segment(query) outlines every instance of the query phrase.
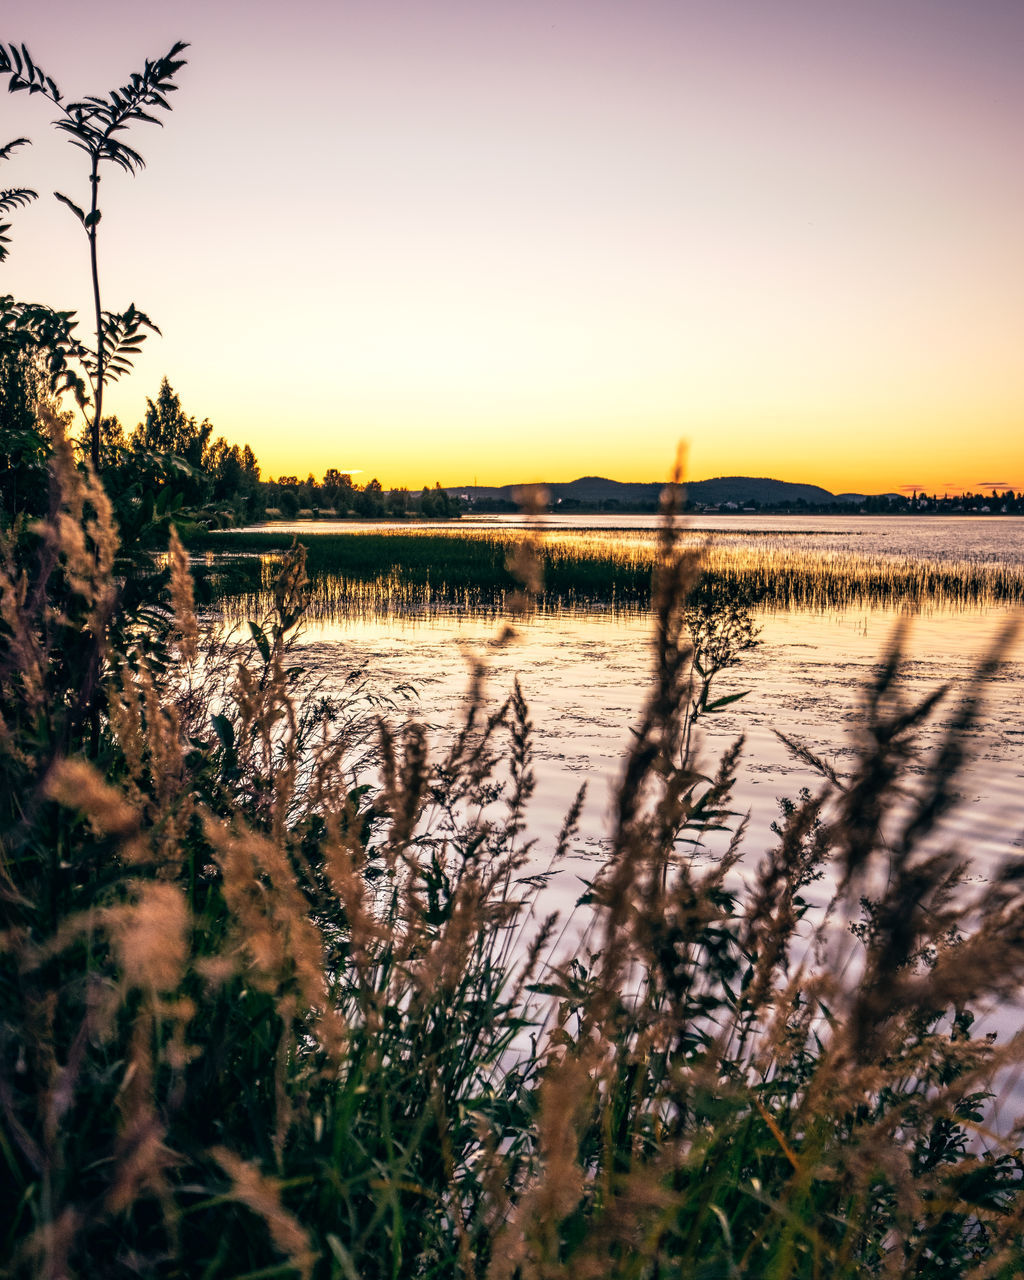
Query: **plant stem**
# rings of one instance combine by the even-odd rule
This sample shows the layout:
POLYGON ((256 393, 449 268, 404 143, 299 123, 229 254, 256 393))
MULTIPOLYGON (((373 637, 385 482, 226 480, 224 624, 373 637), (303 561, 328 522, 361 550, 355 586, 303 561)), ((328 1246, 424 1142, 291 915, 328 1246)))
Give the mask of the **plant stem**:
POLYGON ((94 469, 98 472, 100 465, 100 437, 104 376, 104 359, 102 319, 97 256, 98 200, 98 187, 100 179, 98 173, 99 156, 94 154, 92 158, 90 223, 87 229, 90 245, 90 255, 95 316, 97 364, 94 391, 95 410, 91 433, 91 456, 94 469))

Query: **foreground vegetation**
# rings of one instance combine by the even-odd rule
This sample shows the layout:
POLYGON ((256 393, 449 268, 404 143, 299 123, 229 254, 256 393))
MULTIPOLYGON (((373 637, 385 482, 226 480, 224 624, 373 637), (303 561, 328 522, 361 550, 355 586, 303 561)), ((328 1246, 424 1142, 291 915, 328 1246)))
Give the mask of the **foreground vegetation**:
MULTIPOLYGON (((966 560, 935 563, 833 551, 812 552, 787 546, 784 538, 763 537, 756 546, 744 545, 750 539, 680 533, 692 549, 701 551, 703 592, 745 607, 833 609, 864 603, 896 606, 936 603, 946 605, 1010 604, 1024 602, 1024 567, 966 560)), ((515 530, 456 528, 411 533, 402 531, 315 534, 306 539, 307 569, 313 585, 311 615, 328 620, 358 614, 395 614, 431 605, 483 610, 500 609, 518 586, 513 566, 520 534, 515 530)), ((627 610, 650 607, 661 552, 656 534, 650 531, 546 531, 536 534, 543 583, 542 608, 561 609, 595 604, 627 610)), ((220 553, 207 572, 211 596, 234 601, 228 608, 257 610, 267 602, 274 573, 294 538, 279 532, 198 535, 189 540, 193 550, 220 553)))
MULTIPOLYGON (((94 339, 79 341, 72 314, 0 297, 0 1172, 0 1274, 6 1277, 619 1277, 1016 1276, 1022 1269, 1023 1158, 1018 1127, 995 1133, 988 1091, 1012 1091, 1023 1044, 971 1038, 972 1008, 1017 997, 1024 964, 1021 875, 1012 858, 983 885, 968 879, 939 837, 974 704, 954 710, 946 743, 923 770, 913 742, 940 699, 903 706, 894 651, 866 694, 860 755, 851 774, 785 805, 772 848, 747 854, 729 798, 738 746, 710 779, 697 771, 689 746, 693 722, 715 710, 714 677, 752 638, 742 605, 695 587, 696 556, 671 531, 631 562, 498 542, 409 545, 401 574, 425 590, 464 557, 462 591, 491 589, 511 554, 525 589, 500 586, 502 605, 528 608, 545 561, 549 590, 588 591, 587 573, 652 603, 656 639, 651 693, 622 772, 605 869, 584 891, 573 922, 545 917, 546 888, 572 850, 579 802, 550 846, 528 837, 533 732, 520 690, 491 717, 477 696, 453 741, 431 744, 420 726, 382 723, 358 694, 331 701, 304 676, 289 647, 317 580, 338 574, 325 544, 277 556, 262 618, 229 637, 200 631, 186 555, 173 531, 162 575, 146 553, 175 513, 247 515, 231 476, 257 496, 255 461, 224 446, 210 492, 211 429, 184 414, 168 383, 131 439, 102 415, 104 386, 127 371, 152 322, 139 310, 102 311, 97 259, 99 166, 140 167, 123 133, 169 107, 183 42, 116 91, 68 104, 23 47, 0 46, 0 72, 14 89, 42 95, 90 166, 87 208, 60 196, 86 235, 95 296, 94 339), (69 390, 87 415, 89 469, 77 463, 46 400, 69 390), (692 856, 703 836, 733 832, 730 850, 712 866, 692 856), (830 909, 812 907, 826 883, 838 886, 830 909), (426 547, 434 557, 414 573, 407 558, 426 547)), ((0 193, 0 214, 35 198, 18 188, 0 193)))
MULTIPOLYGON (((0 1133, 2 1274, 12 1276, 620 1277, 1017 1276, 1023 1267, 1024 1163, 1018 1128, 992 1133, 988 1093, 1012 1085, 1024 1044, 971 1038, 972 1009, 1018 996, 1024 969, 1020 859, 1010 857, 984 884, 970 880, 940 837, 977 691, 950 714, 949 736, 922 772, 913 741, 942 696, 903 705, 894 649, 865 695, 859 757, 851 773, 785 805, 771 849, 748 851, 728 800, 739 744, 710 778, 698 773, 688 747, 693 720, 714 710, 713 677, 750 633, 690 605, 697 559, 667 527, 658 549, 653 684, 620 778, 605 870, 584 890, 573 937, 544 912, 545 887, 573 846, 576 805, 551 846, 528 837, 533 728, 518 688, 500 713, 485 718, 478 696, 452 742, 431 744, 420 726, 376 724, 358 702, 332 703, 307 684, 288 647, 309 592, 301 551, 284 559, 274 591, 274 615, 227 641, 199 632, 184 551, 172 536, 164 605, 130 606, 107 496, 57 440, 48 518, 5 535, 0 580, 0 894, 0 1133), (702 834, 732 827, 730 850, 712 866, 691 856, 702 834), (827 882, 838 887, 827 913, 810 905, 827 882)), ((527 545, 518 564, 529 588, 537 568, 527 545)))

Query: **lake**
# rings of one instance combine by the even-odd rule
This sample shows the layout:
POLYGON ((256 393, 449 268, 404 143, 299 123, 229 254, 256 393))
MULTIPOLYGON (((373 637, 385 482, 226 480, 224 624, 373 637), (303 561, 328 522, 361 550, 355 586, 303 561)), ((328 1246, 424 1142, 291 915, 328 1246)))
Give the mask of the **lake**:
MULTIPOLYGON (((795 538, 804 545, 838 547, 857 552, 919 558, 937 561, 962 557, 1024 565, 1024 518, 996 516, 887 517, 874 515, 812 516, 780 514, 776 515, 704 515, 683 517, 681 526, 698 533, 756 538, 773 535, 788 539, 795 538)), ((383 528, 409 530, 522 529, 535 523, 521 514, 465 516, 458 521, 386 521, 330 520, 293 522, 275 521, 238 531, 271 530, 302 535, 336 532, 377 531, 383 528)), ((554 530, 619 531, 653 533, 658 527, 657 516, 608 514, 564 515, 553 513, 543 516, 542 526, 554 530)))
MULTIPOLYGON (((687 535, 707 541, 709 563, 788 564, 795 559, 855 578, 864 564, 894 575, 895 591, 813 594, 781 604, 770 591, 753 609, 761 642, 716 682, 718 695, 746 691, 746 697, 704 721, 701 752, 708 765, 740 733, 747 742, 735 797, 737 811, 750 813, 747 856, 756 859, 769 841, 779 799, 815 782, 810 767, 792 758, 773 730, 799 739, 842 772, 852 756, 862 691, 899 619, 911 614, 902 686, 911 698, 949 681, 953 695, 924 738, 934 745, 949 720, 957 692, 968 686, 976 660, 1020 607, 1016 586, 1024 565, 1024 520, 1007 517, 876 517, 725 516, 693 518, 687 535), (965 597, 942 587, 947 567, 1005 585, 965 597)), ((487 654, 489 696, 502 701, 518 675, 535 727, 537 790, 531 810, 530 832, 549 845, 580 782, 589 784, 578 852, 580 874, 590 874, 603 856, 608 801, 645 694, 650 666, 651 615, 633 600, 559 597, 516 624, 519 639, 502 649, 488 647, 501 622, 503 597, 488 602, 471 594, 447 596, 442 589, 446 543, 438 541, 435 577, 426 587, 347 579, 328 592, 322 581, 301 639, 304 661, 338 689, 351 669, 363 667, 372 687, 384 694, 409 685, 416 691, 402 700, 400 715, 420 719, 442 743, 466 706, 469 654, 487 654)), ((977 873, 1021 839, 1022 820, 1024 651, 1018 643, 988 690, 987 704, 970 741, 971 761, 961 780, 962 803, 943 831, 969 856, 977 873)), ((553 517, 545 518, 546 539, 609 547, 626 558, 655 545, 654 517, 553 517)), ((518 517, 498 516, 436 527, 395 523, 394 532, 462 539, 502 536, 525 523, 518 517)), ((312 541, 321 533, 381 534, 380 523, 321 522, 271 527, 312 541)), ((558 905, 569 906, 577 887, 571 869, 557 887, 558 905)))

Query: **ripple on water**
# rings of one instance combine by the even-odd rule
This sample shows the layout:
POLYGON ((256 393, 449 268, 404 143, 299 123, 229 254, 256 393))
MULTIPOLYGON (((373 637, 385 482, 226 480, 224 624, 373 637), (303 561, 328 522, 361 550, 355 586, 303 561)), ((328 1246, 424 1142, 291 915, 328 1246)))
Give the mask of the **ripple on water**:
MULTIPOLYGON (((651 664, 649 622, 643 617, 534 616, 516 644, 488 650, 494 628, 486 622, 447 615, 433 623, 353 621, 342 624, 311 624, 305 636, 307 660, 330 683, 357 666, 380 692, 411 684, 416 696, 401 703, 400 714, 423 720, 441 740, 450 733, 467 706, 468 652, 486 655, 488 696, 495 705, 507 695, 518 675, 535 729, 537 789, 530 815, 530 831, 549 849, 582 779, 589 784, 578 849, 596 864, 604 855, 610 796, 643 701, 651 664)), ((729 742, 745 734, 745 749, 734 798, 736 810, 749 813, 748 858, 756 859, 771 839, 770 826, 778 812, 778 799, 816 781, 809 766, 793 758, 773 732, 778 727, 842 770, 852 765, 862 694, 897 619, 896 610, 858 608, 845 614, 792 611, 763 615, 760 645, 719 678, 718 694, 748 691, 746 698, 705 722, 700 755, 709 768, 729 742)), ((957 844, 980 870, 1017 843, 1023 826, 1020 710, 1024 671, 1019 650, 988 685, 979 720, 968 736, 970 760, 960 783, 965 802, 945 821, 941 837, 957 844)), ((915 620, 906 637, 907 657, 899 682, 908 699, 920 698, 936 686, 951 681, 955 691, 966 689, 979 655, 992 640, 1009 611, 990 609, 932 612, 915 620)), ((934 749, 955 715, 951 704, 923 733, 922 744, 934 749)))

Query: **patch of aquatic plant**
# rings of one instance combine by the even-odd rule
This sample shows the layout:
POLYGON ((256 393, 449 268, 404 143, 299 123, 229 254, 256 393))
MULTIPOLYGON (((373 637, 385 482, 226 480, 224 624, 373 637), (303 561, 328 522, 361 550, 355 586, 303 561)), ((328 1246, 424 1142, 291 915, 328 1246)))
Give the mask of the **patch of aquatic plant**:
MULTIPOLYGON (((917 560, 832 549, 810 550, 788 546, 786 539, 758 539, 751 544, 684 531, 682 541, 701 549, 703 589, 753 608, 842 608, 854 605, 916 606, 931 604, 950 606, 1024 602, 1024 565, 970 560, 917 560)), ((307 539, 309 572, 313 587, 312 616, 328 619, 354 614, 398 614, 432 609, 500 610, 507 594, 517 589, 510 563, 520 534, 504 530, 459 530, 399 531, 316 535, 307 539)), ((539 603, 550 610, 595 607, 629 611, 648 607, 659 556, 656 535, 647 530, 570 532, 536 531, 542 583, 539 603)), ((214 594, 250 596, 267 590, 277 559, 293 541, 286 534, 207 535, 197 546, 225 552, 243 546, 268 558, 263 570, 232 556, 218 557, 211 570, 214 594)))

